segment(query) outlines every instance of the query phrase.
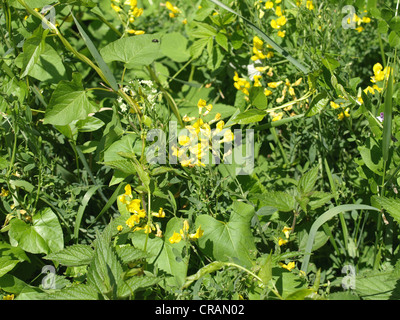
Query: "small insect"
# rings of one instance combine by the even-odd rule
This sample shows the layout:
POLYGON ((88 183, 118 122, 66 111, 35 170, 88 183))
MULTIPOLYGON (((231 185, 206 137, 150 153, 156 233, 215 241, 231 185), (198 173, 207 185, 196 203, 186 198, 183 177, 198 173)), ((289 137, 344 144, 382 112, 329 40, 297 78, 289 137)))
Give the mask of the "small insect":
POLYGON ((157 39, 153 39, 152 42, 155 43, 159 43, 159 40, 157 39))

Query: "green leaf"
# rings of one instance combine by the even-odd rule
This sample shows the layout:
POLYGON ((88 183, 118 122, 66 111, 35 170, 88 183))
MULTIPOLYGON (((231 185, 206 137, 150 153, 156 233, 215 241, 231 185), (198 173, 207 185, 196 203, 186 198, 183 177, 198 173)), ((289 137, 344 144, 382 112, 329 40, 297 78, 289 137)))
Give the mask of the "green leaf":
POLYGON ((128 279, 123 283, 123 285, 118 288, 118 297, 121 298, 125 298, 127 297, 138 290, 147 288, 156 284, 162 280, 162 277, 158 277, 143 275, 145 276, 135 276, 128 279))
MULTIPOLYGON (((267 109, 268 105, 268 100, 264 93, 264 88, 260 87, 252 87, 249 94, 250 102, 251 100, 252 105, 261 110, 263 110, 267 109)), ((261 118, 260 122, 262 120, 261 118)))
POLYGON ((356 277, 355 285, 355 289, 360 298, 364 300, 400 300, 400 279, 398 275, 394 272, 390 270, 380 271, 373 271, 371 270, 356 277))
POLYGON ((299 192, 301 195, 305 195, 311 192, 313 189, 317 180, 318 176, 318 167, 313 167, 315 168, 311 169, 305 174, 300 178, 297 188, 299 192))
POLYGON ((64 248, 64 239, 61 227, 57 217, 50 208, 46 208, 37 212, 32 218, 32 225, 28 224, 19 219, 12 219, 10 223, 10 228, 9 233, 11 246, 17 246, 26 251, 32 253, 43 253, 47 254, 59 251, 64 248))
POLYGON ((49 260, 56 261, 56 262, 69 267, 88 265, 91 261, 94 255, 94 250, 88 245, 77 244, 68 247, 60 251, 56 252, 50 254, 45 256, 44 259, 49 260))
MULTIPOLYGON (((393 88, 393 72, 390 72, 389 78, 388 80, 385 98, 384 109, 383 131, 382 142, 382 156, 384 161, 388 161, 389 157, 389 150, 391 141, 392 133, 392 110, 393 88)), ((400 37, 399 42, 400 44, 400 37)))
POLYGON ((116 251, 118 256, 122 263, 126 264, 143 258, 147 257, 149 254, 137 248, 130 246, 123 246, 121 247, 116 247, 116 251))
POLYGON ((46 124, 52 124, 61 126, 68 125, 75 120, 81 120, 86 119, 89 113, 96 112, 98 109, 90 101, 82 85, 82 76, 79 74, 74 74, 72 82, 65 81, 61 81, 57 86, 53 93, 48 106, 47 107, 44 122, 46 124))
POLYGON ((1 277, 13 269, 17 264, 21 262, 26 261, 30 262, 30 260, 23 250, 22 249, 18 247, 14 247, 7 243, 1 242, 0 243, 0 277, 1 277))
POLYGON ((280 191, 272 191, 270 192, 265 193, 258 195, 256 195, 256 198, 261 202, 263 206, 268 206, 273 207, 282 212, 289 212, 293 210, 295 206, 295 201, 294 197, 286 192, 280 191))
POLYGON ((384 196, 373 196, 371 201, 374 201, 378 203, 384 210, 388 212, 397 223, 400 224, 400 201, 399 199, 383 197, 384 196))
POLYGON ((119 90, 118 85, 111 71, 105 62, 95 46, 89 37, 83 29, 71 11, 71 14, 78 29, 78 30, 82 37, 91 54, 94 58, 105 77, 108 82, 108 83, 114 91, 118 91, 119 90))
POLYGON ((160 56, 160 42, 153 42, 152 39, 158 39, 160 35, 154 34, 156 35, 142 35, 135 37, 128 37, 117 40, 107 45, 100 50, 101 55, 106 63, 109 63, 113 61, 119 61, 124 63, 126 68, 135 68, 151 64, 156 59, 160 56))
POLYGON ((315 96, 310 105, 309 110, 306 112, 306 116, 309 117, 313 116, 321 112, 329 102, 329 98, 326 92, 327 91, 324 91, 315 96))
POLYGON ((216 41, 225 51, 229 51, 228 43, 228 39, 226 35, 220 32, 219 32, 216 37, 215 39, 216 41))
POLYGON ((212 2, 217 5, 241 18, 246 23, 255 31, 259 34, 261 38, 267 42, 270 46, 290 62, 301 71, 306 74, 310 72, 309 68, 303 65, 297 60, 292 57, 288 52, 272 40, 269 36, 250 21, 239 14, 226 5, 221 2, 217 0, 209 0, 212 2))
POLYGON ((111 238, 108 232, 103 231, 103 234, 97 236, 95 243, 95 251, 94 256, 89 266, 87 276, 87 283, 96 288, 98 292, 109 298, 116 298, 118 289, 123 283, 123 272, 122 267, 118 260, 115 250, 111 245, 111 238))
POLYGON ((23 51, 22 70, 21 78, 25 77, 31 71, 38 61, 40 56, 44 52, 45 46, 45 40, 48 30, 44 32, 42 27, 37 28, 32 37, 28 38, 24 43, 23 47, 23 51))
POLYGON ((235 124, 243 124, 241 125, 262 121, 265 116, 266 116, 266 112, 260 110, 254 109, 252 109, 239 114, 231 121, 233 121, 232 125, 235 124))
POLYGON ((254 239, 250 227, 250 222, 254 214, 254 208, 250 205, 236 201, 228 222, 219 221, 212 217, 207 215, 201 215, 196 218, 196 228, 201 227, 204 232, 203 236, 198 240, 199 248, 206 254, 221 262, 228 261, 233 262, 246 267, 252 266, 253 255, 256 249, 254 243, 254 239))
POLYGON ((59 291, 53 292, 47 295, 46 300, 98 300, 101 298, 95 288, 90 285, 82 284, 77 284, 66 288, 59 291))
POLYGON ((351 205, 341 205, 330 209, 316 219, 312 226, 310 230, 309 235, 305 249, 305 253, 301 268, 301 270, 307 274, 308 265, 315 237, 318 230, 322 225, 336 215, 346 211, 359 210, 368 210, 379 211, 378 209, 367 205, 349 204, 351 205))
POLYGON ((172 60, 178 62, 184 62, 190 59, 190 55, 187 49, 188 39, 182 35, 183 34, 176 32, 166 34, 162 37, 161 46, 161 52, 166 56, 172 60))

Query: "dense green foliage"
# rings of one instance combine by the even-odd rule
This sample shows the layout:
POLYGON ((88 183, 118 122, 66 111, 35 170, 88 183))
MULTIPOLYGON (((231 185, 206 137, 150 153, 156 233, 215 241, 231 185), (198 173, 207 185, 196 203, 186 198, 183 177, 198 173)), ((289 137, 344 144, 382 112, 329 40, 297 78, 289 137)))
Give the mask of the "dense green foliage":
POLYGON ((333 0, 243 0, 173 0, 2 0, 0 14, 1 49, 0 57, 0 298, 7 299, 206 299, 347 299, 398 299, 400 295, 399 229, 400 217, 399 179, 400 101, 399 71, 400 23, 397 1, 359 0, 355 1, 333 0))

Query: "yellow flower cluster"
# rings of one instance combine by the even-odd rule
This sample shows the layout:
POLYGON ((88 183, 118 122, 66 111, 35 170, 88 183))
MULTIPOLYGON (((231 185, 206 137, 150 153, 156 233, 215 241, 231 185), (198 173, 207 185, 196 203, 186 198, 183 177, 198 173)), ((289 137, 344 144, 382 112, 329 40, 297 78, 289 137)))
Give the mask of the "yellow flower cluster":
POLYGON ((1 189, 0 196, 1 197, 6 197, 10 194, 9 190, 7 190, 2 187, 1 189))
POLYGON ((288 264, 285 264, 281 262, 279 264, 281 267, 289 271, 291 271, 294 267, 295 269, 295 262, 291 261, 293 262, 289 262, 288 264))
POLYGON ((189 232, 189 224, 187 220, 184 220, 183 227, 180 231, 179 233, 174 231, 173 235, 168 239, 171 244, 178 243, 183 239, 196 240, 203 236, 204 232, 201 228, 201 226, 197 229, 195 233, 191 234, 187 233, 189 232))
POLYGON ((285 238, 285 239, 281 237, 279 237, 278 241, 278 245, 281 246, 286 244, 287 242, 288 244, 288 240, 290 236, 290 231, 293 229, 285 226, 282 230, 283 234, 284 232, 285 238))
MULTIPOLYGON (((197 106, 198 107, 199 117, 188 117, 186 114, 183 118, 183 122, 189 122, 196 121, 191 125, 184 126, 187 132, 187 135, 179 135, 178 140, 179 148, 172 146, 173 156, 178 157, 180 163, 183 167, 206 166, 202 161, 211 147, 212 138, 221 132, 224 128, 225 123, 221 118, 221 114, 217 113, 213 120, 205 123, 202 118, 208 114, 213 108, 212 104, 208 104, 204 99, 199 99, 197 106), (216 122, 216 129, 212 131, 210 126, 216 122)), ((223 139, 219 141, 220 143, 233 141, 233 135, 232 130, 228 129, 224 131, 223 139)))
POLYGON ((275 29, 279 30, 278 31, 277 35, 282 38, 285 37, 286 31, 281 29, 287 22, 287 20, 285 16, 284 15, 283 16, 284 12, 281 7, 282 6, 276 6, 275 9, 275 14, 277 17, 276 19, 272 19, 270 23, 272 28, 275 29))
MULTIPOLYGON (((131 6, 128 12, 128 18, 130 24, 134 23, 135 19, 136 18, 140 17, 143 13, 143 9, 137 7, 137 0, 127 0, 122 4, 121 0, 111 0, 111 6, 114 11, 118 13, 122 10, 123 5, 131 6)), ((130 27, 127 31, 129 34, 140 35, 146 33, 142 30, 138 30, 130 29, 130 27)))
POLYGON ((361 24, 363 23, 367 24, 371 22, 371 20, 369 17, 365 16, 364 16, 361 18, 355 14, 354 14, 352 18, 348 18, 347 23, 350 24, 353 22, 354 22, 359 26, 354 29, 358 31, 358 32, 362 32, 364 29, 361 24))
MULTIPOLYGON (((132 214, 125 222, 128 227, 134 231, 142 230, 146 233, 150 233, 155 230, 157 230, 156 235, 158 237, 162 237, 162 232, 160 228, 159 224, 146 224, 145 217, 146 219, 146 211, 143 209, 141 209, 141 199, 134 199, 131 186, 128 183, 125 187, 125 193, 119 196, 118 199, 121 202, 126 205, 127 210, 132 214)), ((165 218, 165 213, 162 207, 158 212, 153 212, 152 216, 159 218, 165 218)), ((119 225, 117 228, 118 231, 123 231, 123 226, 119 225)))
POLYGON ((263 48, 264 42, 259 38, 256 35, 253 39, 253 50, 252 48, 253 55, 251 58, 252 61, 262 60, 266 59, 270 59, 275 54, 271 51, 269 51, 265 54, 264 55, 263 48))
MULTIPOLYGON (((373 69, 374 75, 372 76, 370 81, 373 83, 372 87, 368 86, 363 90, 366 94, 370 93, 374 95, 376 92, 380 93, 383 89, 383 84, 384 80, 388 80, 390 73, 393 71, 391 67, 387 67, 383 68, 383 67, 380 63, 376 63, 373 67, 373 69)), ((362 104, 364 102, 363 101, 360 94, 358 97, 358 102, 359 100, 362 104)))
POLYGON ((181 12, 181 10, 177 7, 172 4, 168 1, 165 4, 166 8, 170 11, 169 14, 170 17, 173 18, 177 17, 181 12))
MULTIPOLYGON (((306 8, 311 11, 315 9, 314 5, 312 0, 306 0, 306 8)), ((301 0, 297 0, 296 3, 296 4, 299 8, 302 4, 304 0, 303 1, 301 0)))
POLYGON ((235 75, 233 79, 234 81, 234 85, 237 90, 241 91, 246 95, 248 96, 249 94, 249 90, 251 86, 250 82, 243 78, 239 77, 238 73, 235 70, 235 75))
POLYGON ((339 112, 337 116, 338 120, 342 121, 345 117, 350 117, 350 112, 349 114, 350 109, 348 108, 344 109, 343 103, 340 103, 338 104, 333 101, 331 101, 330 104, 331 108, 335 110, 339 109, 339 112))

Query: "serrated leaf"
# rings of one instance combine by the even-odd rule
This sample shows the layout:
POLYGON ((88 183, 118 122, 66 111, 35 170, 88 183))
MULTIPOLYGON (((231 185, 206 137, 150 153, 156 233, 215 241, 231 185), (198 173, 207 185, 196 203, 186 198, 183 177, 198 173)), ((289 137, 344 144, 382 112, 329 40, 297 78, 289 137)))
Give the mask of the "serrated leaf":
POLYGON ((46 297, 46 300, 98 300, 102 297, 98 293, 92 286, 84 284, 77 284, 79 285, 74 285, 66 288, 59 291, 53 292, 46 297))
POLYGON ((388 212, 396 222, 400 224, 400 201, 399 199, 383 197, 381 196, 372 196, 373 200, 380 204, 384 210, 388 212))
POLYGON ((122 247, 117 247, 116 250, 118 256, 122 263, 128 263, 144 258, 148 256, 148 253, 144 252, 144 251, 134 247, 130 246, 124 246, 122 247))
POLYGON ((94 251, 89 245, 85 245, 77 244, 78 245, 73 245, 66 248, 62 250, 48 255, 43 258, 45 259, 55 261, 63 265, 70 267, 88 265, 92 260, 94 255, 94 251))
POLYGON ((317 180, 318 176, 318 167, 313 167, 315 168, 311 169, 305 174, 300 178, 297 188, 300 194, 304 195, 310 193, 313 189, 317 180))
POLYGON ((364 300, 396 300, 400 299, 400 278, 396 276, 394 272, 390 271, 370 271, 362 275, 356 277, 355 285, 355 289, 360 298, 364 300))
POLYGON ((271 191, 273 192, 269 192, 258 195, 256 195, 256 198, 260 200, 263 206, 268 206, 273 207, 283 212, 289 212, 293 210, 295 206, 295 200, 293 196, 285 192, 281 191, 271 191))
POLYGON ((127 297, 138 290, 147 288, 156 284, 162 280, 162 277, 158 277, 148 276, 144 275, 146 276, 135 276, 128 279, 124 282, 124 284, 119 287, 118 292, 118 297, 121 298, 125 298, 127 297))

